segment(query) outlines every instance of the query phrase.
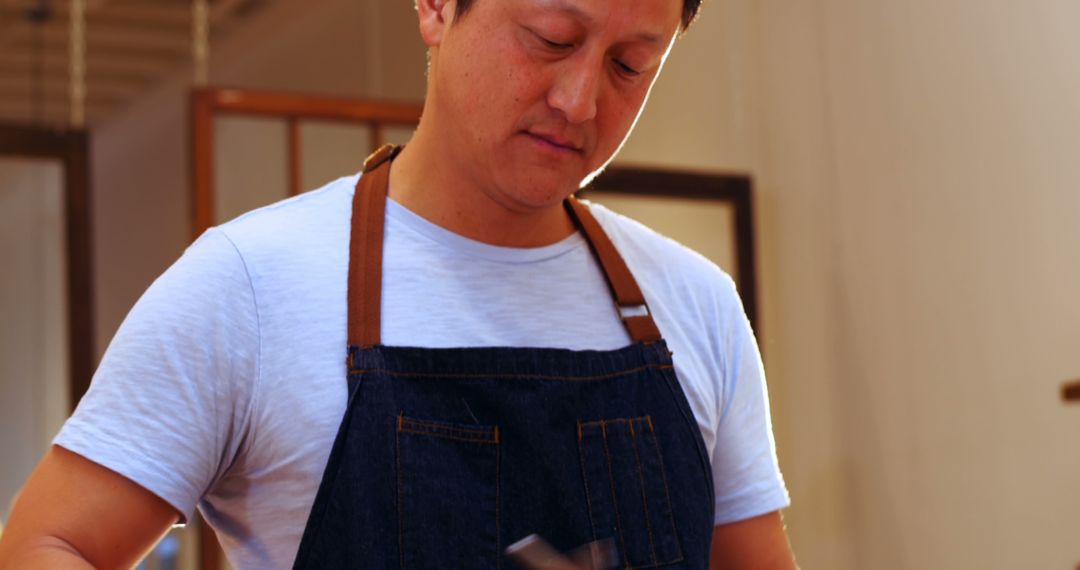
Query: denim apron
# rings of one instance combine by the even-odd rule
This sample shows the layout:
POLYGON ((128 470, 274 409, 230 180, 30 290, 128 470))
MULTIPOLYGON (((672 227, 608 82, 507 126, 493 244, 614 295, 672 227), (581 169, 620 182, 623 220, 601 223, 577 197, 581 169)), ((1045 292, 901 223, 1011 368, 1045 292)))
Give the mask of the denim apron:
POLYGON ((569 197, 566 208, 600 262, 633 344, 613 351, 530 348, 461 348, 439 349, 382 346, 380 342, 382 243, 390 162, 399 149, 384 147, 368 158, 353 201, 348 292, 347 407, 302 538, 294 568, 511 569, 518 567, 503 554, 506 546, 535 533, 563 553, 597 540, 611 539, 619 568, 707 568, 714 510, 712 473, 701 433, 674 372, 671 356, 650 314, 627 316, 627 308, 643 308, 646 303, 628 268, 586 206, 569 197))

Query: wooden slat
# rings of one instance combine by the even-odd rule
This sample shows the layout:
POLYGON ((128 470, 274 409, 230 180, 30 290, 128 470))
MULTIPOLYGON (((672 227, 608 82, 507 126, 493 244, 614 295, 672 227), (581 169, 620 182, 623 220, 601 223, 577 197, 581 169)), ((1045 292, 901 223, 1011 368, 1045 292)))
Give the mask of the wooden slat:
MULTIPOLYGON (((86 45, 87 52, 105 56, 124 57, 159 61, 157 68, 162 72, 169 70, 162 63, 176 64, 190 55, 190 41, 175 41, 167 38, 144 41, 130 36, 115 38, 88 34, 86 45)), ((68 52, 67 37, 49 37, 44 41, 42 50, 47 58, 66 59, 68 52)), ((26 53, 35 58, 38 48, 35 39, 27 37, 10 42, 6 49, 12 51, 26 53)))
POLYGON ((421 104, 365 100, 361 101, 350 99, 277 92, 258 92, 233 89, 211 89, 202 90, 211 101, 215 112, 223 113, 273 116, 294 116, 298 118, 366 122, 374 121, 403 125, 416 125, 423 109, 421 104))
MULTIPOLYGON (((52 99, 52 94, 57 94, 66 99, 69 93, 69 87, 67 78, 58 74, 44 76, 40 87, 36 76, 32 81, 27 77, 20 78, 9 75, 0 75, 0 92, 25 94, 35 92, 42 86, 52 99)), ((108 78, 88 77, 86 83, 87 93, 101 95, 106 99, 131 97, 145 89, 147 85, 144 80, 129 78, 114 79, 108 78)))
POLYGON ((373 152, 385 144, 385 128, 381 122, 374 122, 370 128, 370 152, 373 152))
MULTIPOLYGON (((190 30, 187 26, 163 28, 154 26, 109 24, 103 25, 92 25, 88 23, 86 31, 87 52, 111 49, 127 49, 180 52, 185 53, 190 44, 190 30)), ((41 27, 41 37, 46 46, 67 46, 69 30, 67 21, 53 20, 41 27)), ((35 29, 33 33, 23 34, 17 38, 13 38, 10 45, 23 45, 32 48, 40 33, 35 29)))
MULTIPOLYGON (((9 100, 14 98, 18 101, 24 101, 29 97, 37 98, 43 88, 46 101, 67 101, 70 95, 70 88, 66 81, 60 78, 46 76, 44 81, 39 85, 37 80, 31 81, 27 79, 20 80, 7 76, 0 76, 0 99, 9 100)), ((144 82, 114 82, 94 80, 88 82, 86 88, 86 96, 90 99, 105 104, 125 101, 142 92, 145 87, 144 82)))
MULTIPOLYGON (((87 54, 87 77, 116 77, 128 79, 144 79, 160 75, 163 71, 158 60, 141 58, 137 53, 111 53, 105 54, 92 52, 87 54)), ((0 51, 0 73, 18 78, 28 78, 31 72, 37 73, 39 62, 37 57, 26 51, 0 51)), ((66 77, 68 72, 67 52, 54 51, 46 54, 42 64, 46 75, 66 77)))
POLYGON ((196 238, 214 224, 214 179, 213 168, 214 146, 213 103, 211 94, 197 90, 192 93, 190 101, 191 124, 192 194, 192 240, 196 238))
POLYGON ((302 179, 301 166, 302 157, 300 129, 299 120, 295 117, 289 117, 288 122, 288 159, 289 195, 294 196, 301 194, 302 179))
MULTIPOLYGON (((6 117, 13 117, 28 120, 33 120, 33 113, 37 112, 35 101, 25 98, 0 94, 0 114, 6 117)), ((63 99, 47 99, 42 101, 41 110, 46 117, 58 113, 66 117, 68 111, 67 96, 63 99)), ((110 112, 113 108, 112 104, 100 103, 95 99, 91 99, 91 105, 87 106, 86 111, 101 116, 110 112)))
POLYGON ((200 556, 201 570, 218 570, 221 565, 221 550, 214 531, 205 520, 200 516, 198 527, 199 531, 200 556))
POLYGON ((71 348, 71 380, 69 392, 72 411, 89 388, 95 364, 93 289, 92 269, 93 239, 91 216, 91 168, 89 158, 89 135, 84 132, 74 132, 67 135, 65 176, 66 186, 68 284, 68 299, 70 316, 69 341, 71 348))
MULTIPOLYGON (((86 20, 89 24, 102 23, 122 23, 134 25, 148 25, 184 27, 189 26, 191 13, 190 2, 184 1, 171 1, 165 2, 149 0, 138 0, 132 1, 112 0, 105 2, 90 0, 87 4, 86 20)), ((0 3, 0 20, 14 24, 25 21, 25 11, 30 2, 21 1, 14 3, 0 3)), ((69 12, 69 3, 65 1, 49 2, 53 20, 67 21, 69 12)))
POLYGON ((66 156, 67 140, 66 134, 62 131, 35 128, 4 123, 0 123, 0 155, 10 155, 34 158, 55 158, 62 159, 66 156))
POLYGON ((49 114, 39 118, 31 115, 23 111, 15 112, 9 112, 0 106, 0 123, 19 126, 36 127, 46 129, 62 129, 68 124, 69 114, 66 110, 61 113, 49 114))
MULTIPOLYGON (((24 112, 16 113, 9 113, 0 108, 0 123, 52 129, 63 129, 69 126, 70 113, 67 109, 46 114, 41 118, 24 112)), ((107 120, 112 116, 112 112, 87 112, 87 122, 95 124, 107 120)))

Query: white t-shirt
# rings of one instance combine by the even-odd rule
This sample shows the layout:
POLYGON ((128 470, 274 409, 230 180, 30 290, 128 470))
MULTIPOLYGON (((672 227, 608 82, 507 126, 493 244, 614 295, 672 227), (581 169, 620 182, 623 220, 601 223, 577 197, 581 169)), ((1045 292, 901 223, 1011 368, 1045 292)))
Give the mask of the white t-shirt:
MULTIPOLYGON (((334 181, 323 188, 249 213, 204 234, 143 294, 114 337, 84 399, 55 442, 140 484, 189 517, 197 505, 216 530, 232 564, 239 568, 290 568, 346 405, 346 294, 351 200, 357 176, 334 181)), ((584 238, 579 233, 547 247, 521 249, 486 245, 439 228, 392 201, 387 204, 383 293, 382 338, 385 345, 432 347, 512 346, 611 350, 630 344, 603 276, 584 238)), ((714 470, 717 524, 740 520, 784 508, 790 503, 776 460, 761 359, 731 279, 703 257, 635 222, 596 205, 590 207, 633 271, 673 355, 676 371, 701 430, 714 470)))

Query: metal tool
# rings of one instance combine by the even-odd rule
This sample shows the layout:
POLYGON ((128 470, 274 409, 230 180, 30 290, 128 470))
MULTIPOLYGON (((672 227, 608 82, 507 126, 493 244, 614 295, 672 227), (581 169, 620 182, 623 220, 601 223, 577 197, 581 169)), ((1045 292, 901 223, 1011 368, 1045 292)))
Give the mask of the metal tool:
POLYGON ((592 542, 578 548, 568 556, 562 554, 538 535, 532 534, 509 546, 505 552, 514 561, 528 570, 606 570, 615 567, 618 559, 618 553, 611 538, 592 542))

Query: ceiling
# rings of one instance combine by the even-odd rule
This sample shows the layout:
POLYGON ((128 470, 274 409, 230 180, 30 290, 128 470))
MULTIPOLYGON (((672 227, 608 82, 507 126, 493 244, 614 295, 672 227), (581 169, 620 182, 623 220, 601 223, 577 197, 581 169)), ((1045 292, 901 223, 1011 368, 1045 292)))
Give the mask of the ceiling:
MULTIPOLYGON (((86 114, 88 126, 98 125, 166 76, 190 67, 192 56, 192 0, 86 0, 86 114)), ((0 0, 0 122, 65 127, 69 116, 69 0, 0 0), (49 15, 43 23, 32 22, 27 14, 43 5, 49 15)), ((268 0, 209 0, 212 43, 268 0)))

